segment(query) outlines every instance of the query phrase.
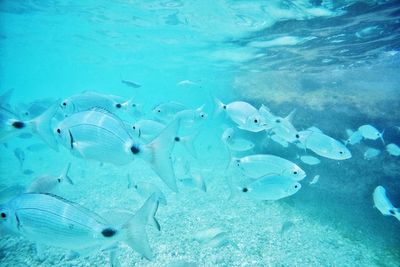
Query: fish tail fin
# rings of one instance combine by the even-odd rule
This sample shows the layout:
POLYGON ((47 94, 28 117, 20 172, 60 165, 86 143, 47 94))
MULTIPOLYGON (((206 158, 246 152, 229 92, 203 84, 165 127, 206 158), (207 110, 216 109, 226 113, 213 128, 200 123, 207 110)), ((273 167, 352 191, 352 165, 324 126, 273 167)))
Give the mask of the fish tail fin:
POLYGON ((383 144, 384 146, 385 144, 385 142, 383 138, 383 135, 385 131, 385 129, 383 129, 383 130, 380 134, 380 138, 383 144))
MULTIPOLYGON (((196 149, 194 145, 194 142, 197 137, 199 133, 199 131, 196 132, 196 133, 179 138, 179 141, 194 158, 197 158, 197 153, 196 149)), ((177 137, 174 139, 177 140, 177 137)))
POLYGON ((123 235, 122 241, 128 245, 147 259, 150 260, 154 257, 153 253, 150 247, 147 234, 145 230, 146 225, 150 222, 159 225, 155 217, 159 204, 157 196, 153 193, 146 201, 141 208, 137 211, 133 217, 124 224, 121 228, 123 235))
POLYGON ((215 97, 213 97, 215 105, 215 108, 213 113, 213 117, 216 118, 226 107, 226 105, 217 98, 215 97))
POLYGON ((177 134, 180 124, 180 119, 176 119, 168 125, 154 140, 145 146, 145 159, 149 162, 151 167, 164 182, 169 188, 175 192, 179 192, 178 191, 175 175, 171 158, 171 153, 175 143, 175 138, 177 134))
POLYGON ((28 122, 31 128, 32 132, 36 134, 46 143, 53 149, 57 151, 58 151, 58 145, 51 128, 51 121, 57 112, 60 106, 56 103, 51 106, 43 113, 37 117, 29 121, 28 122))
POLYGON ((0 105, 4 107, 9 107, 10 103, 9 103, 14 90, 13 88, 8 90, 0 96, 0 105))
POLYGON ((293 109, 285 118, 287 121, 292 122, 294 116, 297 110, 298 109, 293 109))
POLYGON ((71 166, 71 165, 70 161, 68 164, 61 175, 61 179, 64 180, 66 180, 70 185, 74 185, 73 181, 72 180, 68 174, 71 166))

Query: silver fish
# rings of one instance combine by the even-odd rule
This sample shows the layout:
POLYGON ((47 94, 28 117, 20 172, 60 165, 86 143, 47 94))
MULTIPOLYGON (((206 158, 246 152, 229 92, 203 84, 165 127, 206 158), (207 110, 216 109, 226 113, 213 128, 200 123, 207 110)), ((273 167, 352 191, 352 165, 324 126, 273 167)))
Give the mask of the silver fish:
POLYGON ((112 114, 103 110, 96 109, 96 110, 85 111, 72 114, 59 123, 55 131, 60 143, 74 155, 82 158, 89 159, 121 165, 127 164, 139 157, 147 161, 153 169, 161 178, 173 191, 177 191, 176 181, 170 157, 175 141, 175 137, 179 127, 179 120, 175 120, 169 125, 149 144, 143 144, 138 140, 133 139, 129 134, 124 124, 119 118, 112 114))
POLYGON ((74 184, 70 177, 68 175, 69 170, 71 165, 71 163, 69 163, 62 173, 58 176, 47 175, 41 176, 35 179, 27 188, 26 192, 29 193, 49 193, 53 191, 56 187, 65 181, 67 181, 70 185, 74 184))
POLYGON ((152 195, 137 212, 136 214, 118 228, 110 224, 107 220, 77 204, 51 194, 25 193, 0 206, 0 224, 9 230, 24 237, 33 242, 46 245, 63 248, 79 252, 82 251, 93 251, 106 249, 114 245, 120 241, 124 242, 147 259, 153 259, 153 254, 149 245, 147 236, 145 229, 146 224, 151 220, 155 221, 154 217, 158 207, 158 202, 152 195))

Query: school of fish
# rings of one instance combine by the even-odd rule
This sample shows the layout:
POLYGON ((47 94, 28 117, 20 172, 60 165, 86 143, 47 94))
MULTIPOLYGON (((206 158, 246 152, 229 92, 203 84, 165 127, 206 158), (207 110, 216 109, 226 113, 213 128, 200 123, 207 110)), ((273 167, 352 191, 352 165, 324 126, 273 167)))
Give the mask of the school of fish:
MULTIPOLYGON (((44 144, 32 144, 25 148, 30 151, 39 151, 48 147, 57 151, 62 147, 75 157, 119 166, 126 165, 137 159, 143 160, 172 192, 178 193, 187 186, 208 193, 206 178, 192 170, 190 162, 172 156, 176 146, 181 145, 184 151, 193 158, 197 157, 195 141, 205 121, 221 118, 226 122, 219 137, 215 135, 227 152, 226 181, 230 189, 230 197, 241 197, 259 201, 275 201, 295 195, 302 187, 301 182, 308 176, 300 165, 315 166, 326 160, 342 161, 350 159, 352 155, 350 148, 366 140, 373 141, 380 140, 391 157, 400 157, 400 147, 393 143, 386 145, 383 137, 384 131, 379 131, 370 124, 361 125, 357 130, 346 129, 347 139, 343 141, 327 134, 315 126, 299 130, 293 125, 295 109, 285 117, 277 116, 264 104, 258 108, 243 100, 225 103, 218 99, 193 108, 175 101, 161 103, 146 112, 134 99, 127 100, 117 96, 91 91, 76 94, 55 102, 48 100, 38 100, 28 105, 14 108, 9 104, 12 93, 10 89, 0 97, 0 139, 5 146, 8 139, 17 137, 27 139, 35 135, 42 140, 44 144), (269 153, 254 153, 254 149, 260 146, 250 135, 262 134, 267 142, 271 141, 284 148, 291 146, 298 148, 297 163, 269 153), (212 110, 212 114, 205 111, 208 105, 212 110)), ((160 204, 168 205, 168 192, 164 192, 154 184, 145 180, 139 181, 128 176, 128 186, 144 199, 142 207, 136 212, 120 212, 117 217, 125 219, 118 223, 112 222, 78 204, 56 195, 59 184, 75 185, 69 173, 72 164, 67 161, 58 174, 40 174, 25 188, 12 185, 0 192, 0 225, 8 231, 22 236, 36 244, 39 258, 42 244, 62 248, 81 256, 98 251, 109 253, 111 266, 118 265, 117 252, 120 244, 124 243, 150 261, 154 256, 145 230, 147 225, 153 225, 160 231, 160 226, 155 217, 160 204)), ((375 207, 385 216, 393 216, 400 221, 400 209, 393 206, 384 187, 378 185, 372 194, 375 207)), ((204 245, 215 247, 233 243, 222 229, 207 228, 192 236, 204 245)), ((23 148, 15 148, 14 154, 23 173, 33 174, 34 170, 24 170, 25 153, 23 148)), ((372 160, 381 154, 383 150, 367 146, 363 156, 365 160, 372 160)), ((320 175, 315 175, 307 184, 312 185, 318 182, 320 175)), ((128 81, 121 81, 135 89, 141 85, 128 81)))

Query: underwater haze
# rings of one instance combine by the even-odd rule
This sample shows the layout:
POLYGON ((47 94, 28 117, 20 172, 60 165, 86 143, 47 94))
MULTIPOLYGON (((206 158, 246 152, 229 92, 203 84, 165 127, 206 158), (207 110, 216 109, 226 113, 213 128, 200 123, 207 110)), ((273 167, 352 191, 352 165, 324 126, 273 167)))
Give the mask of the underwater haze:
POLYGON ((259 1, 239 0, 150 1, 1 0, 0 8, 0 266, 166 266, 170 267, 223 266, 400 266, 400 2, 395 0, 299 0, 295 1, 277 0, 259 1))

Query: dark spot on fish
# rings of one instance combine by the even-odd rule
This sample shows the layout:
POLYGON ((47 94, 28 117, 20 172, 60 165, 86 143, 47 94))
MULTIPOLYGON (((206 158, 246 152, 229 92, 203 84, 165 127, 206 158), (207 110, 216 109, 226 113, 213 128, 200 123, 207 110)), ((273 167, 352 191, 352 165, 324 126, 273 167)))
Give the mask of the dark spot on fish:
POLYGON ((58 183, 61 183, 61 179, 59 178, 57 179, 58 183))
POLYGON ((61 131, 59 128, 55 131, 57 131, 57 133, 59 133, 60 135, 61 131))
POLYGON ((176 137, 173 139, 177 142, 181 141, 180 140, 180 137, 176 137))
POLYGON ((136 107, 136 104, 132 104, 132 107, 136 107))
POLYGON ((68 104, 65 102, 63 102, 62 105, 65 106, 68 104))
POLYGON ((247 188, 243 188, 242 191, 244 192, 248 192, 248 189, 247 188))
POLYGON ((115 230, 111 228, 107 228, 105 229, 101 232, 104 237, 111 237, 115 235, 116 234, 116 230, 115 230))
POLYGON ((296 134, 295 136, 297 139, 300 138, 299 134, 296 134))
POLYGON ((136 128, 136 126, 131 127, 133 128, 134 131, 136 128))
POLYGON ((227 108, 226 105, 223 105, 223 109, 227 110, 225 109, 227 108))
POLYGON ((158 113, 162 112, 160 111, 162 110, 157 110, 158 113))
POLYGON ((138 187, 137 185, 134 186, 136 190, 138 187))
POLYGON ((392 210, 389 210, 389 213, 393 215, 396 213, 392 210))
POLYGON ((140 149, 134 145, 131 147, 131 152, 134 154, 138 154, 140 151, 140 149))
POLYGON ((70 145, 71 149, 73 149, 74 139, 72 135, 71 131, 69 131, 70 139, 70 145))
POLYGON ((275 119, 277 120, 274 122, 279 123, 281 122, 280 119, 275 119))
POLYGON ((119 103, 118 102, 115 106, 117 107, 115 108, 121 108, 123 106, 119 103))
POLYGON ((29 115, 29 112, 27 112, 23 113, 27 116, 29 115))
POLYGON ((258 120, 256 119, 254 119, 254 123, 258 123, 258 120))
POLYGON ((7 216, 7 214, 3 212, 2 212, 0 216, 1 216, 1 218, 5 219, 7 216))
POLYGON ((340 154, 343 154, 343 151, 339 151, 340 154))
POLYGON ((15 128, 20 129, 25 127, 25 123, 20 121, 16 121, 12 123, 12 126, 15 128))

